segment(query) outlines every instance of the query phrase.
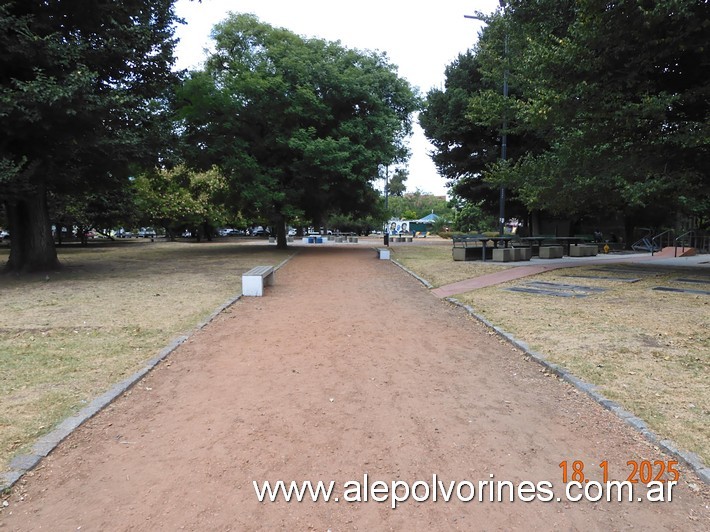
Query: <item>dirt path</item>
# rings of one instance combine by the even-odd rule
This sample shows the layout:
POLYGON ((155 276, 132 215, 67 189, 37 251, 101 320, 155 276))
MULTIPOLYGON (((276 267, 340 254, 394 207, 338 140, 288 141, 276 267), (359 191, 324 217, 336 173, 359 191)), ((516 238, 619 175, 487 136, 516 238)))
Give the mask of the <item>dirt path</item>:
POLYGON ((373 250, 358 248, 308 248, 277 273, 276 285, 262 298, 244 298, 186 343, 128 394, 77 431, 16 487, 0 517, 0 530, 374 530, 647 529, 708 530, 710 519, 708 491, 683 469, 671 503, 565 502, 559 462, 582 460, 590 477, 601 480, 598 464, 607 459, 611 478, 623 480, 630 471, 627 460, 669 460, 608 412, 525 359, 460 310, 432 296, 424 287, 390 262, 376 260, 373 250), (551 482, 561 502, 507 502, 471 501, 403 502, 393 511, 388 502, 344 502, 343 483, 363 480, 364 473, 373 481, 431 481, 434 473, 444 482, 497 480, 551 482), (340 502, 257 502, 253 481, 335 481, 340 502))

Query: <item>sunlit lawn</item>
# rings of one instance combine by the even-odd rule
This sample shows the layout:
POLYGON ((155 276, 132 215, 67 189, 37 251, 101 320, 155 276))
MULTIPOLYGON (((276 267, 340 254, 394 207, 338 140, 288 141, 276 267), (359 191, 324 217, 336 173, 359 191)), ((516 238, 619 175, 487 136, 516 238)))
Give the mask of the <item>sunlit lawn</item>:
MULTIPOLYGON (((137 370, 172 339, 190 331, 222 304, 241 293, 241 273, 258 264, 278 264, 292 253, 263 245, 247 245, 237 242, 193 243, 139 242, 95 243, 88 247, 66 246, 58 250, 63 269, 48 275, 0 276, 0 461, 0 467, 5 467, 10 457, 19 451, 25 451, 35 438, 51 430, 56 423, 137 370)), ((9 250, 0 248, 0 262, 6 262, 9 250)))

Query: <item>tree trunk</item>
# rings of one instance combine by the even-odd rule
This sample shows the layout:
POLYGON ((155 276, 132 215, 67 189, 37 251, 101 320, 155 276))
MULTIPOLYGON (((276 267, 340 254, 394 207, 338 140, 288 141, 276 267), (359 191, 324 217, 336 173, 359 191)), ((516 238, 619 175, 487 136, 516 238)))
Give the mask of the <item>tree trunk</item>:
POLYGON ((275 224, 277 232, 277 249, 287 249, 286 219, 283 215, 279 215, 275 224))
POLYGON ((45 188, 39 187, 33 195, 6 200, 6 209, 11 237, 11 247, 9 259, 4 268, 5 272, 24 272, 53 271, 60 268, 53 237, 48 212, 45 188))
POLYGON ((202 223, 203 231, 205 237, 208 242, 212 242, 212 227, 209 223, 209 222, 206 221, 202 223))
POLYGON ((530 213, 531 224, 530 228, 531 232, 529 236, 533 236, 540 235, 540 220, 539 211, 535 210, 530 213))

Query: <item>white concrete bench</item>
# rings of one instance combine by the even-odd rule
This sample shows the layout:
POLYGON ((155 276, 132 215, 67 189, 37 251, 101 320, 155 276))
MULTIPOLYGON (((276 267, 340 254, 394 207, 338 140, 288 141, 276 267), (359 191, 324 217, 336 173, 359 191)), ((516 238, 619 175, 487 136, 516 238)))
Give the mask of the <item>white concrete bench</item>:
POLYGON ((377 250, 378 258, 382 260, 389 260, 390 258, 390 250, 387 248, 377 248, 377 250))
POLYGON ((596 256, 598 251, 598 246, 595 244, 581 244, 577 245, 570 246, 570 250, 569 257, 579 257, 596 256))
POLYGON ((532 247, 514 247, 513 250, 513 261, 527 261, 531 260, 532 252, 532 247))
POLYGON ((562 246, 540 246, 539 251, 539 259, 548 259, 563 258, 563 250, 562 246))
POLYGON ((271 266, 257 266, 242 275, 242 292, 244 296, 254 296, 258 297, 263 296, 264 285, 274 285, 274 268, 271 266))
POLYGON ((514 260, 514 248, 494 248, 492 251, 492 260, 495 262, 508 262, 514 260))

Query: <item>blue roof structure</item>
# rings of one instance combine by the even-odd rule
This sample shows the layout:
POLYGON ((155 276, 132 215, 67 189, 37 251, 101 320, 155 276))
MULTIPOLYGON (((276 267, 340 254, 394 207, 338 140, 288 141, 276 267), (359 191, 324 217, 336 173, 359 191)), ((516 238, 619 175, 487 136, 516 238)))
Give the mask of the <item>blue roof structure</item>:
POLYGON ((422 218, 417 220, 413 220, 412 222, 417 223, 432 223, 436 222, 439 218, 439 216, 433 213, 430 214, 422 218))

